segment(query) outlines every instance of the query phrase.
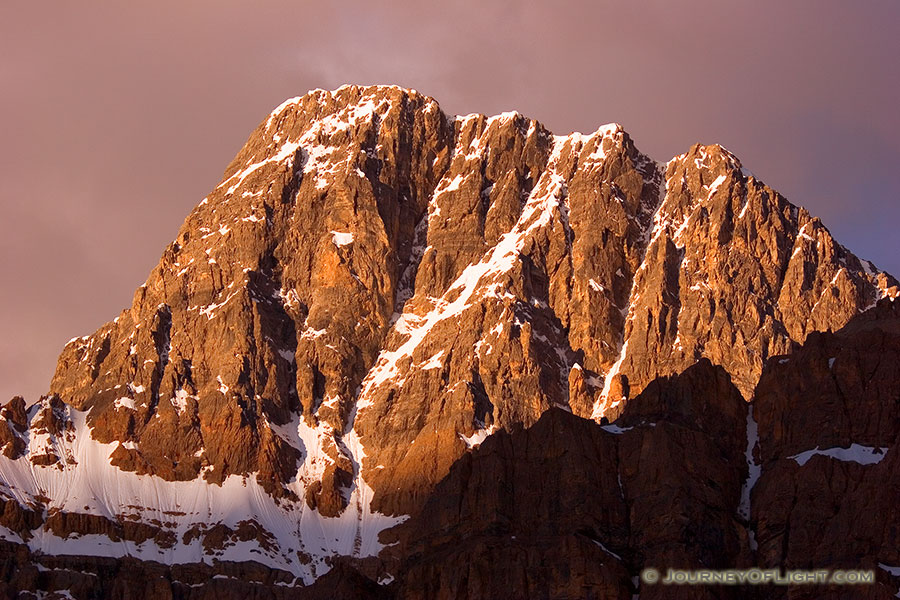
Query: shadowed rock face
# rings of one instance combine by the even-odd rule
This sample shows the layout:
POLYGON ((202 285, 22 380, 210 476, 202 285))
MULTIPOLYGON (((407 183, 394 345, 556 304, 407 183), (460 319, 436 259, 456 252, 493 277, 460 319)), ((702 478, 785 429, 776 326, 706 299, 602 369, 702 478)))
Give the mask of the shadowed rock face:
POLYGON ((335 562, 335 567, 310 586, 291 587, 292 574, 251 561, 238 563, 217 561, 213 565, 199 563, 168 565, 125 558, 30 555, 26 546, 0 541, 0 595, 5 598, 29 599, 36 598, 101 598, 115 600, 209 600, 214 598, 228 600, 317 600, 326 598, 334 600, 387 600, 392 597, 390 592, 343 563, 335 562))
MULTIPOLYGON (((400 598, 631 598, 636 586, 632 580, 644 566, 687 568, 726 568, 753 564, 747 533, 737 513, 747 469, 744 453, 747 406, 723 369, 703 360, 680 376, 658 379, 629 403, 616 425, 601 426, 558 409, 547 410, 532 428, 494 434, 478 448, 458 461, 437 487, 421 513, 393 532, 401 542, 395 552, 402 556, 400 598)), ((672 597, 673 589, 641 590, 642 598, 672 597)), ((677 597, 737 597, 727 589, 725 595, 701 596, 686 594, 677 597)))
MULTIPOLYGON (((900 302, 884 302, 851 321, 837 333, 811 334, 803 348, 789 356, 772 360, 762 374, 754 410, 758 416, 761 475, 753 491, 752 514, 761 565, 779 565, 801 569, 824 564, 839 568, 873 568, 892 597, 900 587, 900 577, 890 575, 888 568, 900 566, 900 342, 900 302)), ((819 595, 797 595, 790 598, 815 598, 819 595)))
MULTIPOLYGON (((48 397, 29 409, 18 399, 0 408, 0 494, 7 526, 24 543, 38 525, 69 537, 70 522, 128 539, 123 524, 160 548, 161 562, 193 543, 194 561, 254 542, 263 560, 309 583, 322 574, 335 556, 370 557, 378 552, 377 531, 398 521, 383 516, 417 514, 449 470, 490 433, 530 427, 555 407, 586 419, 659 422, 652 432, 639 423, 610 443, 610 432, 584 434, 603 461, 613 460, 618 479, 644 489, 668 480, 684 519, 697 519, 694 494, 708 494, 704 506, 732 506, 745 448, 726 435, 736 419, 746 430, 745 408, 763 374, 766 398, 777 397, 763 371, 766 361, 839 329, 880 298, 898 296, 898 282, 837 244, 821 223, 762 183, 721 146, 698 146, 662 165, 643 155, 620 125, 607 125, 588 135, 553 136, 538 122, 519 115, 448 117, 433 99, 400 87, 345 87, 333 92, 318 90, 280 105, 253 133, 213 191, 193 210, 128 309, 92 335, 74 339, 63 349, 48 397), (155 491, 124 509, 118 496, 98 493, 97 459, 155 491), (189 483, 222 509, 200 517, 179 507, 189 483), (250 487, 258 534, 244 536, 254 515, 232 508, 233 489, 250 487), (692 444, 724 458, 729 467, 693 462, 692 444), (638 472, 653 436, 665 433, 648 470, 638 472), (716 491, 701 492, 703 470, 715 473, 716 491), (45 510, 58 515, 51 529, 45 510)), ((620 547, 668 560, 682 549, 667 549, 668 528, 656 522, 642 529, 626 528, 620 547)), ((696 556, 707 546, 740 558, 743 529, 721 518, 715 529, 698 533, 696 556)), ((793 409, 785 398, 760 411, 760 436, 793 409)), ((636 494, 626 506, 628 512, 652 512, 668 501, 636 494)), ((872 418, 865 435, 888 435, 887 417, 872 418)), ((559 556, 581 551, 585 536, 574 531, 559 556)), ((611 582, 621 574, 618 567, 583 580, 611 582)), ((554 459, 529 455, 526 461, 550 464, 554 459)))
POLYGON ((725 371, 703 359, 677 376, 657 378, 629 403, 615 424, 601 425, 552 408, 531 429, 497 433, 453 465, 419 514, 386 535, 400 543, 383 553, 399 563, 397 593, 400 598, 582 597, 630 599, 636 590, 644 598, 890 598, 900 587, 900 577, 891 574, 900 561, 897 446, 900 439, 900 302, 883 301, 836 333, 813 334, 793 355, 773 358, 764 370, 755 401, 747 405, 725 371), (753 567, 788 569, 873 569, 877 582, 863 586, 732 587, 728 586, 635 586, 642 568, 719 569, 753 567))

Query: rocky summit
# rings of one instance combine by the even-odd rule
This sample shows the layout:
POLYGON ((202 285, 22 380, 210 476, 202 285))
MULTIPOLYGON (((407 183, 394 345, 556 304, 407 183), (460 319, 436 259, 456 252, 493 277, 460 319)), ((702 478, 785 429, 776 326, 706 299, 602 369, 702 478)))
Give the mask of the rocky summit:
POLYGON ((447 116, 434 99, 402 88, 345 86, 333 92, 317 90, 281 104, 256 128, 213 191, 195 207, 127 309, 93 334, 71 340, 63 349, 47 396, 30 405, 16 397, 0 408, 0 593, 23 598, 705 598, 889 598, 900 589, 900 294, 897 280, 841 246, 818 219, 772 190, 723 147, 696 145, 663 165, 643 154, 619 124, 559 137, 521 114, 447 116), (648 586, 637 577, 644 568, 872 568, 877 582, 864 586, 648 586))

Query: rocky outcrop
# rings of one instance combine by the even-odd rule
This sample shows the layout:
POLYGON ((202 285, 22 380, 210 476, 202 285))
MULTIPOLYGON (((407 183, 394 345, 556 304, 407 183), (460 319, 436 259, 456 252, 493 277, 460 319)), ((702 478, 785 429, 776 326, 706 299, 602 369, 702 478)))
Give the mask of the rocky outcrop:
MULTIPOLYGON (((69 533, 117 535, 126 549, 152 562, 176 555, 227 560, 245 553, 312 584, 342 555, 368 561, 382 549, 378 531, 420 511, 454 464, 465 464, 469 451, 494 432, 527 430, 555 408, 628 430, 585 434, 596 447, 615 447, 616 475, 636 495, 621 497, 631 517, 621 541, 627 573, 643 560, 673 560, 683 549, 678 526, 644 519, 660 507, 677 507, 680 524, 708 517, 688 555, 690 564, 709 564, 708 549, 743 562, 747 560, 744 521, 734 522, 732 505, 750 506, 740 492, 744 455, 745 407, 770 360, 842 327, 879 299, 900 295, 897 281, 843 249, 820 222, 764 184, 721 146, 698 146, 662 165, 643 154, 619 124, 587 134, 553 135, 538 122, 515 113, 448 117, 431 97, 395 87, 344 87, 333 92, 318 90, 286 102, 262 122, 226 170, 222 182, 193 210, 128 308, 92 335, 69 341, 60 357, 48 396, 27 411, 21 399, 0 408, 0 477, 7 485, 13 535, 23 542, 36 530, 53 554, 73 546, 69 533), (664 500, 646 490, 662 483, 674 499, 664 500), (41 516, 37 528, 15 511, 27 509, 41 516), (710 464, 693 454, 723 459, 710 464)), ((566 553, 596 552, 568 523, 558 535, 566 553)), ((891 431, 886 413, 861 425, 866 442, 891 431)), ((583 585, 613 585, 621 570, 583 572, 583 585)), ((774 423, 791 409, 780 399, 758 417, 774 423)), ((769 445, 768 470, 793 437, 769 445)), ((527 469, 543 469, 550 459, 525 454, 527 469)), ((465 550, 492 557, 493 546, 465 550)))
MULTIPOLYGON (((615 426, 619 430, 625 429, 619 436, 619 469, 630 512, 631 533, 629 544, 644 567, 700 569, 746 568, 753 564, 747 533, 739 513, 742 485, 747 476, 746 441, 747 406, 725 371, 703 359, 680 375, 657 379, 629 404, 615 426)), ((644 598, 673 597, 673 589, 655 588, 641 593, 644 598)))
POLYGON ((122 518, 115 520, 98 515, 82 513, 71 513, 50 508, 44 520, 43 528, 59 538, 80 537, 86 535, 101 535, 114 542, 129 540, 139 545, 151 539, 161 548, 168 549, 175 545, 174 535, 163 527, 161 523, 144 523, 122 518))
POLYGON ((42 506, 37 502, 29 506, 24 506, 5 491, 0 490, 0 525, 27 541, 32 537, 32 532, 43 524, 44 519, 42 506))
MULTIPOLYGON (((260 126, 226 171, 224 181, 194 210, 146 283, 137 291, 133 306, 93 336, 74 341, 65 348, 51 389, 77 409, 89 409, 94 438, 104 442, 133 441, 139 449, 124 451, 116 462, 123 468, 185 481, 201 475, 214 484, 231 474, 259 473, 258 480, 274 495, 295 475, 302 454, 269 427, 288 423, 296 412, 322 432, 325 451, 337 463, 348 462, 339 439, 355 400, 353 393, 377 354, 395 306, 399 279, 410 263, 416 227, 448 157, 452 128, 433 100, 400 89, 346 89, 336 94, 316 92, 286 104, 260 126)), ((347 478, 339 474, 330 480, 339 484, 347 478)), ((352 476, 351 464, 338 467, 352 476)))
POLYGON ((813 334, 794 354, 774 358, 766 365, 754 402, 747 406, 723 369, 701 361, 678 376, 658 378, 628 404, 618 421, 601 426, 558 410, 547 411, 531 429, 497 433, 456 463, 417 516, 386 535, 400 543, 381 554, 397 562, 397 594, 402 598, 565 597, 631 597, 642 568, 871 569, 877 574, 875 584, 856 586, 641 586, 640 598, 889 598, 896 593, 899 529, 896 523, 898 392, 900 302, 884 300, 834 333, 813 334))
MULTIPOLYGON (((765 369, 758 388, 754 411, 758 422, 761 475, 753 489, 752 516, 761 564, 801 569, 830 564, 833 568, 874 568, 880 581, 894 593, 900 588, 900 579, 890 571, 900 564, 900 512, 897 501, 900 484, 900 302, 881 301, 877 307, 852 320, 839 332, 811 334, 803 348, 789 356, 773 359, 765 369)), ((826 596, 794 594, 790 598, 821 598, 826 596)), ((845 597, 832 590, 833 598, 845 597)))
MULTIPOLYGON (((748 536, 737 512, 747 471, 744 435, 747 407, 725 371, 704 360, 678 376, 656 380, 629 404, 616 424, 603 426, 558 409, 547 410, 532 428, 494 434, 457 462, 437 487, 420 514, 392 532, 401 542, 395 550, 400 556, 398 595, 403 598, 631 598, 636 591, 638 574, 643 567, 704 568, 748 567, 754 563, 748 536)), ((743 596, 729 588, 707 595, 699 591, 650 586, 640 590, 641 598, 734 598, 743 596)))
POLYGON ((548 411, 529 429, 496 433, 453 466, 448 477, 440 483, 420 514, 401 527, 403 536, 400 598, 574 597, 631 598, 629 571, 617 554, 628 546, 628 509, 617 481, 617 437, 602 430, 598 425, 555 408, 548 411))
POLYGON ((23 455, 26 447, 23 435, 28 427, 28 420, 24 398, 18 395, 0 408, 0 449, 7 458, 14 460, 23 455))
POLYGON ((101 598, 113 600, 201 600, 215 598, 225 600, 317 600, 321 598, 349 600, 389 598, 388 591, 343 563, 337 562, 332 570, 310 586, 296 587, 291 574, 251 562, 236 563, 215 561, 211 564, 179 564, 171 566, 128 558, 53 556, 39 556, 32 553, 23 545, 0 541, 0 596, 20 600, 51 598, 82 600, 101 598))
POLYGON ((76 461, 71 453, 61 450, 59 443, 63 438, 70 443, 75 439, 75 426, 68 417, 64 403, 56 395, 43 398, 29 425, 29 435, 31 439, 31 446, 28 459, 36 466, 53 466, 62 471, 65 465, 75 465, 76 461))
MULTIPOLYGON (((749 400, 767 357, 788 353, 796 343, 802 343, 810 332, 837 329, 886 294, 897 296, 897 281, 883 273, 875 274, 870 263, 860 260, 835 241, 818 219, 792 204, 743 168, 739 160, 720 146, 697 146, 666 164, 665 197, 656 215, 645 259, 634 280, 625 333, 626 343, 613 373, 624 377, 633 395, 658 376, 679 372, 702 356, 726 368, 744 397, 749 400)), ((629 396, 616 391, 603 397, 604 415, 629 396)))

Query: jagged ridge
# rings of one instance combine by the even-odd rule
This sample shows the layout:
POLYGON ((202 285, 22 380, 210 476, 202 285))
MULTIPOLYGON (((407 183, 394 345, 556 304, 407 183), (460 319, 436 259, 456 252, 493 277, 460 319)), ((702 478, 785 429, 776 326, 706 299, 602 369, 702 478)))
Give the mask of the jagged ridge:
MULTIPOLYGON (((553 405, 583 416, 614 419, 652 379, 682 371, 703 356, 724 367, 748 399, 769 356, 787 353, 812 331, 836 329, 881 297, 898 295, 897 282, 837 244, 820 222, 767 187, 720 146, 698 146, 662 166, 641 153, 620 125, 603 126, 591 135, 555 136, 523 115, 447 117, 434 100, 400 87, 347 87, 331 92, 318 90, 280 105, 257 129, 226 171, 222 183, 192 212, 127 311, 89 337, 74 339, 64 348, 50 390, 53 397, 29 413, 25 427, 9 428, 2 468, 11 496, 24 506, 121 518, 133 496, 99 494, 112 480, 133 481, 134 519, 164 523, 176 543, 77 544, 78 552, 137 554, 166 562, 245 556, 252 546, 266 562, 310 581, 328 567, 323 558, 334 554, 369 555, 378 552, 377 532, 417 508, 460 456, 498 428, 532 424, 553 405), (279 553, 235 533, 250 514, 267 535, 278 535, 279 553), (195 522, 228 526, 235 543, 206 549, 202 527, 188 536, 195 522), (186 502, 197 502, 208 515, 173 519, 186 502)), ((42 530, 31 544, 53 553, 73 546, 42 530)))

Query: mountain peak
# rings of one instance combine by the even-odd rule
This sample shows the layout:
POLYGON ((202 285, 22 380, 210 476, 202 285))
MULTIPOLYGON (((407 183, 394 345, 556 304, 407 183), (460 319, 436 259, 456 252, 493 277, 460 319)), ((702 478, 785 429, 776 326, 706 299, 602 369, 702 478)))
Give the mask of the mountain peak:
MULTIPOLYGON (((89 336, 72 340, 62 351, 49 396, 29 419, 34 435, 27 439, 11 425, 6 439, 23 499, 40 506, 45 474, 57 487, 82 482, 53 507, 71 514, 118 515, 126 505, 140 506, 140 518, 172 523, 141 556, 162 561, 171 547, 200 560, 209 553, 226 560, 241 553, 229 545, 213 551, 189 540, 216 538, 207 529, 191 529, 190 518, 167 520, 199 494, 210 499, 208 520, 226 527, 235 540, 251 534, 264 561, 311 582, 333 555, 371 556, 379 551, 378 531, 416 510, 457 459, 494 431, 530 425, 554 407, 585 417, 614 420, 651 382, 708 359, 729 376, 745 399, 750 399, 768 358, 788 353, 813 331, 837 330, 880 298, 898 296, 897 281, 852 255, 815 219, 747 172, 736 157, 719 145, 698 146, 662 165, 643 154, 619 124, 604 125, 592 133, 557 136, 518 112, 448 118, 432 98, 393 86, 345 86, 331 92, 316 90, 281 104, 258 126, 211 193, 192 211, 127 310, 89 336), (129 483, 119 495, 98 492, 119 475, 129 483), (296 520, 323 534, 313 540, 297 534, 296 520), (238 489, 254 493, 239 510, 231 503, 238 489), (237 521, 237 513, 263 515, 252 524, 237 521)), ((52 539, 52 552, 67 552, 69 544, 52 539)))

